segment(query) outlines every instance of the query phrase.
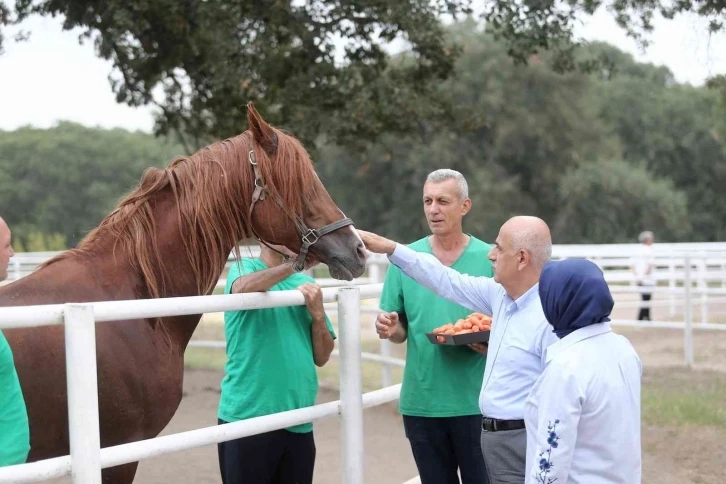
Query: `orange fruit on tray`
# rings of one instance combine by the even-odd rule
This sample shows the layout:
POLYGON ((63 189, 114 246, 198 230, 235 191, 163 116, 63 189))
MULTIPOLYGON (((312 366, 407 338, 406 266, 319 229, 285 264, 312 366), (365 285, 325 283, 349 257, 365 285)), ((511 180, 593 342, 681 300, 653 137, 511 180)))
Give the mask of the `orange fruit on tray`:
MULTIPOLYGON (((492 318, 480 313, 474 312, 464 319, 460 319, 454 323, 447 323, 434 329, 432 333, 439 335, 451 335, 466 334, 474 332, 489 331, 491 330, 492 318)), ((437 339, 440 342, 445 342, 445 338, 438 336, 437 339)))

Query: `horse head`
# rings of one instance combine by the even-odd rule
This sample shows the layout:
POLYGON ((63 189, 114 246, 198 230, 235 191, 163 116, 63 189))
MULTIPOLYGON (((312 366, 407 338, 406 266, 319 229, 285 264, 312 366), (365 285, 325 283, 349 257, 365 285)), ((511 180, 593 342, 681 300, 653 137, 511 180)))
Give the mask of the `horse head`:
POLYGON ((246 160, 255 174, 255 190, 250 201, 249 220, 252 231, 262 243, 282 245, 299 255, 302 264, 307 256, 328 265, 332 278, 349 280, 361 276, 365 269, 366 249, 351 223, 334 202, 316 173, 311 159, 302 144, 292 136, 268 124, 250 103, 248 109, 249 131, 254 142, 246 160))

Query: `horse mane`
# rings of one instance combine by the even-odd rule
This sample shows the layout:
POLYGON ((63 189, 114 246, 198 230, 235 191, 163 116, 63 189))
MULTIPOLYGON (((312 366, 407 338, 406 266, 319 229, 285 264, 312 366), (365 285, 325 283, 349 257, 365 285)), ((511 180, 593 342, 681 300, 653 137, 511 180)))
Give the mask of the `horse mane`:
POLYGON ((271 195, 280 199, 290 213, 302 216, 306 196, 315 188, 317 179, 310 157, 301 143, 291 135, 271 127, 277 137, 274 162, 254 139, 250 131, 203 148, 194 154, 176 158, 164 169, 150 168, 145 171, 138 186, 121 200, 111 212, 73 248, 44 263, 43 267, 76 255, 99 257, 109 240, 113 240, 113 252, 120 248, 128 261, 142 276, 145 291, 152 298, 160 297, 164 291, 164 267, 155 219, 156 202, 159 196, 170 191, 173 195, 186 254, 194 273, 199 294, 212 293, 232 247, 239 258, 238 242, 252 234, 248 212, 254 187, 254 172, 248 160, 249 151, 254 150, 260 173, 271 195))

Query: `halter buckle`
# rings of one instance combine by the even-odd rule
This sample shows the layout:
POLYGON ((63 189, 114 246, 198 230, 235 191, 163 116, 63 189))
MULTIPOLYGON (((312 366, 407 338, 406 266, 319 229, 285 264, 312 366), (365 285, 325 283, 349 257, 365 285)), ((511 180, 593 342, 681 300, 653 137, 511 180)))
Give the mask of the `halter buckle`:
POLYGON ((320 237, 315 229, 309 229, 302 237, 302 241, 304 245, 309 246, 313 245, 314 244, 318 241, 320 237), (311 242, 310 238, 311 236, 315 238, 311 242))

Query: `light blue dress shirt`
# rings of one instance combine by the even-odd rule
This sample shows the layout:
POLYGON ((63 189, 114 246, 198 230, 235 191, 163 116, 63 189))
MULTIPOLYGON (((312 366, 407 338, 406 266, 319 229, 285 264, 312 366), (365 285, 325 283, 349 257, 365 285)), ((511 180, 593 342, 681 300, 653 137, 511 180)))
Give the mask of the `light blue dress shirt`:
POLYGON ((546 347, 559 340, 544 315, 538 293, 538 285, 534 286, 516 300, 509 297, 503 287, 490 278, 469 276, 458 272, 443 265, 432 255, 414 251, 398 243, 389 260, 408 276, 437 294, 472 310, 492 316, 493 320, 486 365, 479 400, 480 412, 487 417, 508 420, 519 420, 524 418, 524 404, 530 390, 545 368, 546 347))

